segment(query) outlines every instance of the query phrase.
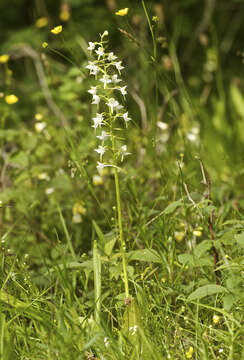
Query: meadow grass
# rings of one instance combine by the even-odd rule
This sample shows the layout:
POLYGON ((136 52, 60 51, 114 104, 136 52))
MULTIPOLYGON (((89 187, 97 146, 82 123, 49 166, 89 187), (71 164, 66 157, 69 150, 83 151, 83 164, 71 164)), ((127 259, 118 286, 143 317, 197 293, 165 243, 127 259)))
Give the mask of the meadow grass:
MULTIPOLYGON (((206 70, 206 75, 214 77, 211 83, 202 81, 192 86, 184 80, 177 52, 178 32, 168 42, 169 63, 163 67, 157 51, 160 39, 156 36, 157 18, 152 19, 143 0, 142 7, 152 38, 140 48, 129 31, 122 32, 123 40, 128 47, 126 54, 127 64, 121 73, 129 79, 127 100, 121 99, 131 118, 128 126, 123 116, 126 110, 116 110, 119 104, 110 101, 116 89, 105 89, 88 97, 87 91, 94 85, 85 68, 89 62, 89 50, 94 50, 90 42, 88 52, 85 40, 80 41, 86 55, 81 68, 70 67, 60 88, 56 89, 58 80, 47 74, 47 82, 52 88, 54 100, 73 101, 62 118, 66 125, 47 122, 40 127, 42 116, 36 116, 39 128, 29 135, 26 128, 21 135, 6 127, 6 118, 15 119, 15 111, 7 98, 0 136, 2 146, 14 142, 22 149, 18 154, 14 152, 8 164, 16 165, 25 172, 16 175, 15 186, 3 192, 1 207, 1 236, 0 349, 1 359, 51 359, 97 359, 140 360, 157 359, 240 360, 244 358, 243 291, 244 204, 243 199, 243 156, 240 148, 244 141, 242 131, 244 98, 234 82, 225 88, 220 64, 217 64, 218 46, 213 42, 210 62, 215 70, 206 70), (111 145, 97 147, 99 121, 104 121, 111 139, 111 145), (79 108, 76 95, 79 91, 82 83, 82 104, 79 108), (103 151, 111 151, 110 158, 102 159, 103 151), (76 115, 66 118, 71 108, 76 115), (104 104, 97 107, 97 95, 104 104), (195 88, 202 87, 201 97, 195 88), (226 111, 231 110, 231 123, 226 111), (130 155, 121 163, 128 150, 130 155), (230 104, 225 100, 230 93, 230 104)), ((57 73, 62 73, 63 68, 50 60, 51 66, 58 65, 57 73)), ((106 64, 95 63, 106 73, 106 64)), ((1 175, 5 180, 4 163, 1 175)), ((59 37, 60 29, 54 28, 59 37)))

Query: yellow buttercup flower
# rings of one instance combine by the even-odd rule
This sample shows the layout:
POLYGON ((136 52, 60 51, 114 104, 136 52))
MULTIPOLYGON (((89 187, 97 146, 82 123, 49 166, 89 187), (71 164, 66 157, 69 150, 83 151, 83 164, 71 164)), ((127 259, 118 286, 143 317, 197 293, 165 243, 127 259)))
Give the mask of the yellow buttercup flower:
POLYGON ((16 104, 14 103, 18 102, 18 97, 16 95, 12 94, 5 96, 5 101, 6 103, 11 105, 12 104, 16 104))
POLYGON ((128 8, 123 8, 125 9, 122 9, 116 12, 115 15, 122 16, 128 15, 127 14, 129 10, 128 8))
POLYGON ((43 119, 43 115, 39 113, 36 113, 35 116, 35 120, 40 121, 43 119))
POLYGON ((52 33, 56 35, 62 32, 62 25, 60 25, 55 27, 51 30, 51 34, 52 33))
POLYGON ((198 230, 194 230, 193 232, 193 236, 194 235, 197 237, 201 237, 202 235, 202 231, 198 230))
POLYGON ((9 59, 9 55, 5 54, 4 54, 0 56, 0 63, 7 63, 9 59))
POLYGON ((187 359, 191 359, 193 354, 193 350, 194 352, 193 347, 188 348, 190 349, 185 353, 187 359))
POLYGON ((48 22, 48 18, 46 17, 42 17, 38 19, 37 20, 35 24, 36 27, 41 28, 47 26, 48 22))
POLYGON ((48 47, 48 43, 47 42, 43 42, 42 45, 43 48, 47 48, 48 47))
POLYGON ((214 314, 213 319, 213 323, 217 325, 219 323, 220 319, 220 317, 218 315, 214 314))
POLYGON ((185 235, 184 232, 180 231, 175 231, 174 236, 177 242, 181 242, 184 238, 185 235))

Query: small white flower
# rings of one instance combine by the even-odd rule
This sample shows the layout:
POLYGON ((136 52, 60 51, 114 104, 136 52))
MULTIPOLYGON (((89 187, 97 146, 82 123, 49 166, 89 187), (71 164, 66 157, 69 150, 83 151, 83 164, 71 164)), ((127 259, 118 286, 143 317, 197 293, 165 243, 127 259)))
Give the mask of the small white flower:
POLYGON ((98 171, 100 171, 104 169, 106 165, 98 161, 97 164, 96 169, 97 167, 98 171))
POLYGON ((112 75, 112 82, 114 83, 118 83, 122 81, 123 80, 119 79, 117 74, 113 74, 115 75, 112 75))
POLYGON ((101 135, 96 136, 98 139, 102 141, 103 144, 104 142, 106 139, 106 138, 110 136, 106 131, 102 131, 101 134, 101 135))
POLYGON ((104 75, 103 76, 100 80, 102 83, 103 81, 104 87, 105 90, 107 84, 112 82, 112 81, 109 76, 109 75, 106 74, 104 75))
POLYGON ((122 95, 125 96, 127 93, 127 91, 125 90, 127 86, 125 86, 118 89, 120 90, 122 95))
POLYGON ((94 64, 94 62, 89 61, 87 66, 85 67, 90 70, 90 75, 97 75, 99 71, 99 67, 98 66, 94 64))
POLYGON ((119 104, 116 108, 117 112, 118 111, 124 108, 123 105, 119 104))
POLYGON ((107 30, 105 30, 103 34, 101 36, 102 39, 104 36, 108 36, 108 34, 109 34, 107 30))
POLYGON ((115 53, 111 52, 108 54, 108 59, 109 61, 113 61, 117 59, 117 56, 113 54, 115 53))
POLYGON ((35 126, 34 124, 36 132, 40 133, 41 132, 43 131, 46 126, 46 123, 44 122, 37 122, 36 124, 35 122, 35 126))
POLYGON ((120 70, 124 69, 125 68, 121 65, 122 61, 117 61, 119 62, 115 62, 115 64, 114 64, 117 70, 120 72, 120 70))
POLYGON ((40 180, 44 180, 49 181, 50 179, 50 178, 47 173, 41 173, 39 174, 38 175, 38 179, 40 180))
POLYGON ((138 327, 137 325, 134 326, 129 328, 129 332, 130 331, 132 335, 135 335, 136 331, 137 331, 138 327))
POLYGON ((132 119, 128 117, 128 112, 127 112, 122 115, 122 116, 124 120, 126 123, 132 119))
POLYGON ((104 341, 105 347, 109 347, 110 343, 108 338, 106 337, 105 336, 104 341))
POLYGON ((93 118, 94 125, 92 125, 92 128, 93 126, 96 131, 97 127, 101 127, 103 124, 103 115, 98 113, 97 112, 96 117, 93 118))
POLYGON ((53 188, 47 188, 45 191, 46 195, 49 195, 53 193, 55 189, 53 188))
POLYGON ((189 132, 187 135, 188 140, 192 142, 196 142, 197 140, 197 135, 193 134, 194 133, 189 132))
POLYGON ((93 95, 93 100, 91 104, 93 104, 98 105, 100 102, 100 97, 97 95, 93 95))
POLYGON ((96 95, 97 91, 97 86, 92 86, 88 91, 88 93, 93 94, 91 95, 96 95))
POLYGON ((94 175, 93 178, 93 183, 95 186, 102 185, 104 182, 103 177, 99 175, 94 175))
POLYGON ((160 121, 159 122, 158 120, 157 125, 161 130, 167 130, 168 128, 168 124, 164 122, 160 121))
POLYGON ((98 59, 100 59, 100 57, 104 55, 104 51, 103 47, 99 47, 98 50, 94 51, 98 54, 98 59))
POLYGON ((83 222, 82 221, 82 218, 80 214, 79 213, 75 213, 77 214, 74 214, 72 218, 72 222, 76 224, 79 223, 83 222))
POLYGON ((102 158, 106 150, 106 148, 105 147, 100 145, 97 149, 94 150, 100 155, 100 160, 102 160, 102 158))
POLYGON ((123 145, 120 150, 121 154, 121 162, 123 162, 124 158, 124 156, 130 155, 132 153, 127 152, 127 145, 123 145))
POLYGON ((91 51, 95 49, 95 43, 91 42, 89 42, 89 46, 88 46, 87 50, 91 51))
POLYGON ((108 108, 109 106, 113 115, 114 108, 115 109, 119 106, 119 102, 113 98, 110 98, 106 104, 108 105, 108 108))

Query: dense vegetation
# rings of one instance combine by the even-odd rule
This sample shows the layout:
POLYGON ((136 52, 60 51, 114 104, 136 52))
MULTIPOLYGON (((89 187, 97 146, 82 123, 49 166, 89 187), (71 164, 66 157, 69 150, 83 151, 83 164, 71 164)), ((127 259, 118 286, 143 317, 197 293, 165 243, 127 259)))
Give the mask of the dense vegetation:
POLYGON ((244 94, 243 61, 244 4, 242 0, 207 0, 155 1, 87 0, 39 1, 17 0, 0 0, 0 30, 0 234, 1 238, 0 349, 1 359, 120 359, 223 359, 236 360, 244 358, 244 281, 244 193, 244 94), (129 11, 117 11, 128 7, 129 11))

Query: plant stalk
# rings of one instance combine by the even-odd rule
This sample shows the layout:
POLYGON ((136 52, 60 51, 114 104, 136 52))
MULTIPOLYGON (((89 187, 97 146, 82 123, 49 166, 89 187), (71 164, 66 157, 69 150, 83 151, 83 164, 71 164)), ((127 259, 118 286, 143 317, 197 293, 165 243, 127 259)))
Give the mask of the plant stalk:
POLYGON ((125 289, 125 293, 126 299, 129 299, 129 295, 128 276, 127 271, 126 250, 126 245, 124 239, 123 233, 122 218, 121 205, 120 192, 119 185, 118 170, 116 166, 115 151, 115 138, 116 137, 112 136, 112 145, 114 156, 114 166, 115 164, 114 171, 114 177, 116 194, 117 210, 118 221, 119 229, 119 233, 120 243, 122 258, 123 272, 125 289))

